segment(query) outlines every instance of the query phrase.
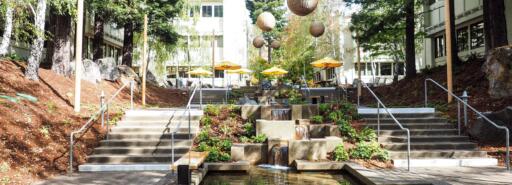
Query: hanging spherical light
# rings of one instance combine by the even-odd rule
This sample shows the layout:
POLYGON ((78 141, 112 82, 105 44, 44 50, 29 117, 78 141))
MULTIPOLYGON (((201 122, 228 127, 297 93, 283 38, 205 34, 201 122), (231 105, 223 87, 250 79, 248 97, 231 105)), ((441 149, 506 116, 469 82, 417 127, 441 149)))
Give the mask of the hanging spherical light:
POLYGON ((262 12, 258 17, 256 23, 257 25, 262 31, 267 32, 271 31, 275 27, 276 23, 276 19, 275 18, 271 13, 267 12, 262 12))
POLYGON ((278 40, 274 40, 272 41, 270 46, 274 49, 276 49, 280 48, 281 44, 278 40))
POLYGON ((322 22, 317 21, 313 21, 310 26, 310 34, 314 37, 319 37, 323 35, 325 31, 325 27, 322 22))
POLYGON ((295 14, 301 16, 305 16, 309 14, 315 10, 318 4, 318 1, 320 0, 287 0, 287 4, 289 9, 295 14))
POLYGON ((263 46, 265 43, 265 41, 263 37, 262 36, 258 36, 254 38, 253 41, 253 45, 255 48, 259 48, 263 47, 263 46))

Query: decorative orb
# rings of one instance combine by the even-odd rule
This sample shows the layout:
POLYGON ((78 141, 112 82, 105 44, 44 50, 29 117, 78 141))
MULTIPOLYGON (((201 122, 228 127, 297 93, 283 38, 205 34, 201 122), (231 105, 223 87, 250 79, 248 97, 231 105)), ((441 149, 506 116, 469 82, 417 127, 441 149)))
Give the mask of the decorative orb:
POLYGON ((263 37, 262 36, 258 36, 254 38, 253 41, 253 45, 255 48, 259 48, 263 47, 263 46, 265 43, 265 41, 263 37))
POLYGON ((322 22, 317 21, 313 21, 315 22, 312 22, 310 26, 310 30, 309 30, 311 35, 314 37, 319 37, 323 35, 325 31, 325 27, 322 22))
POLYGON ((281 44, 278 40, 274 40, 272 41, 270 46, 274 49, 276 49, 280 48, 281 44))
POLYGON ((269 12, 262 12, 258 17, 256 23, 257 25, 262 31, 267 32, 271 31, 275 27, 276 23, 276 20, 274 16, 269 12))
POLYGON ((309 14, 315 10, 318 4, 319 0, 287 0, 287 4, 289 9, 295 14, 301 16, 305 16, 309 14))

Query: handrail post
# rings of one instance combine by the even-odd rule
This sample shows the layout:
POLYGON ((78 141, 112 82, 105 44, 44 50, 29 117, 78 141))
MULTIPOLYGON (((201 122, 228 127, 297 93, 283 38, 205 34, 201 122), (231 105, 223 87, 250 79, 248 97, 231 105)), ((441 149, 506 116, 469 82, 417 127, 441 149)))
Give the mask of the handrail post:
POLYGON ((110 118, 109 113, 109 106, 107 103, 106 108, 106 117, 107 117, 106 121, 107 119, 106 124, 107 129, 106 134, 106 140, 109 140, 109 130, 110 132, 109 125, 110 118))
POLYGON ((411 154, 410 141, 410 130, 408 129, 406 129, 407 135, 407 151, 408 149, 407 154, 407 167, 409 172, 410 170, 410 158, 411 154))
POLYGON ((424 82, 424 94, 425 108, 429 107, 428 106, 428 85, 427 83, 429 79, 426 79, 424 82))
POLYGON ((192 139, 191 132, 191 113, 190 106, 189 104, 188 111, 188 131, 189 139, 192 139))
POLYGON ((464 102, 465 102, 463 107, 464 113, 464 126, 467 127, 468 119, 467 106, 469 97, 467 91, 464 91, 462 97, 461 97, 464 102))
POLYGON ((70 136, 70 142, 69 159, 69 166, 68 175, 71 175, 73 172, 73 148, 74 132, 72 132, 70 136))
POLYGON ((377 135, 379 138, 380 134, 380 104, 381 103, 377 102, 377 135))
POLYGON ((174 173, 174 168, 175 154, 174 139, 174 133, 176 132, 171 132, 171 143, 172 153, 171 157, 172 159, 172 165, 171 163, 172 168, 171 169, 173 175, 174 173))
POLYGON ((460 101, 457 101, 457 110, 458 108, 457 117, 458 117, 457 121, 458 123, 457 122, 458 128, 458 133, 460 137, 461 135, 461 108, 460 101))
POLYGON ((133 110, 134 108, 134 88, 135 84, 134 80, 131 80, 130 83, 130 109, 133 110))
POLYGON ((100 99, 100 103, 101 119, 101 126, 104 127, 104 116, 105 116, 103 108, 104 108, 105 104, 105 95, 104 91, 101 91, 100 99))
POLYGON ((510 171, 510 142, 509 144, 510 140, 510 135, 509 130, 506 126, 505 128, 506 132, 506 161, 505 159, 507 171, 510 171))

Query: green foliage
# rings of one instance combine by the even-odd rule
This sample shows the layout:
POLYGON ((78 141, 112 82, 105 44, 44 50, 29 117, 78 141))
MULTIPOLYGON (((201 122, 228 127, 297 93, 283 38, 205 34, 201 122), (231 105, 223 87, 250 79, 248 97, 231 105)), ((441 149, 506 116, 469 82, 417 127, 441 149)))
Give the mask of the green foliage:
POLYGON ((252 137, 253 142, 256 143, 263 143, 267 140, 267 136, 264 134, 259 134, 257 135, 252 137))
POLYGON ((251 143, 252 141, 249 137, 245 136, 243 136, 240 138, 240 142, 243 143, 251 143))
POLYGON ((375 159, 385 161, 389 160, 389 156, 388 152, 381 148, 379 144, 376 142, 361 142, 356 144, 356 147, 351 150, 350 153, 351 158, 368 160, 373 159, 375 159))
POLYGON ((218 116, 220 113, 220 107, 215 105, 206 105, 204 109, 204 111, 205 115, 214 116, 218 116))
POLYGON ((252 123, 248 122, 243 125, 244 131, 246 135, 252 135, 255 131, 255 129, 252 123))
POLYGON ((311 117, 311 122, 314 123, 320 124, 324 122, 323 118, 324 117, 320 115, 316 115, 311 117))
POLYGON ((350 123, 345 120, 339 120, 335 123, 337 124, 340 131, 343 137, 344 137, 350 141, 355 141, 357 136, 357 132, 356 131, 350 124, 350 123))
POLYGON ((209 127, 204 127, 206 128, 203 128, 200 132, 197 137, 199 143, 200 141, 200 143, 207 142, 209 139, 209 131, 208 133, 209 127))
POLYGON ((327 111, 328 113, 331 107, 331 105, 329 104, 319 104, 319 111, 321 115, 326 114, 327 114, 327 111))
POLYGON ((218 143, 218 147, 219 146, 221 150, 226 151, 230 151, 232 144, 233 144, 231 140, 225 139, 226 140, 222 140, 218 143))
POLYGON ((366 127, 360 131, 357 135, 356 140, 359 142, 367 142, 376 141, 377 137, 375 130, 374 130, 370 128, 366 127))
POLYGON ((201 120, 201 124, 204 126, 210 126, 213 122, 212 118, 210 116, 206 115, 202 117, 201 120))
POLYGON ((57 111, 57 106, 54 102, 50 101, 49 101, 45 103, 47 110, 47 112, 51 114, 55 113, 56 109, 57 111))
POLYGON ((349 155, 347 151, 345 149, 343 144, 339 144, 339 145, 335 147, 335 149, 333 153, 334 160, 337 161, 345 161, 349 160, 349 155))
MULTIPOLYGON (((336 112, 332 112, 328 114, 328 120, 333 121, 331 122, 336 122, 341 119, 340 116, 340 112, 334 111, 336 112)), ((343 114, 342 112, 341 114, 343 114)))
POLYGON ((289 92, 289 96, 288 99, 290 104, 300 104, 304 103, 303 98, 303 97, 302 93, 295 89, 293 89, 289 92))

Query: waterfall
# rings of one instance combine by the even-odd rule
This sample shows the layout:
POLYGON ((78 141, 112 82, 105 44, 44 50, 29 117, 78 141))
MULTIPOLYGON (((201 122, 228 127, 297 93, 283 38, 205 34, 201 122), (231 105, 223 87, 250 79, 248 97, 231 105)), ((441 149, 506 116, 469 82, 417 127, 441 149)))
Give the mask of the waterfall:
POLYGON ((275 145, 271 148, 270 152, 270 156, 268 157, 269 161, 269 164, 276 166, 288 166, 288 147, 283 147, 279 145, 275 145))
POLYGON ((271 112, 272 120, 291 120, 290 113, 290 109, 272 109, 271 112))
POLYGON ((308 126, 306 125, 296 125, 295 130, 295 139, 298 140, 309 140, 309 133, 308 126))

